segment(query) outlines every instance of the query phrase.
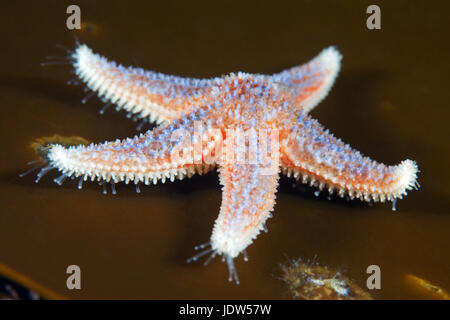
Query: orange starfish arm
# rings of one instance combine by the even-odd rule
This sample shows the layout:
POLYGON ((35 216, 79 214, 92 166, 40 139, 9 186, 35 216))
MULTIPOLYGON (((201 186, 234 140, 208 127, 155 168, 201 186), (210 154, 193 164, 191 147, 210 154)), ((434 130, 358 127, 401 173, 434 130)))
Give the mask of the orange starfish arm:
POLYGON ((189 120, 185 120, 186 124, 181 121, 175 120, 171 124, 159 127, 140 135, 130 138, 97 144, 72 146, 68 148, 58 144, 52 145, 47 152, 48 167, 42 169, 38 176, 38 180, 51 168, 57 168, 63 175, 54 180, 60 184, 68 177, 82 177, 80 181, 89 179, 114 183, 123 181, 127 183, 132 182, 136 183, 155 184, 159 181, 164 182, 168 180, 182 179, 186 176, 190 177, 195 173, 201 174, 210 170, 215 166, 214 152, 215 142, 220 140, 221 132, 208 127, 208 129, 198 129, 202 124, 195 124, 189 120), (196 146, 196 140, 204 143, 203 149, 196 146), (211 139, 215 136, 219 136, 219 139, 211 139), (204 153, 210 156, 205 158, 204 153))
POLYGON ((195 79, 171 76, 144 70, 140 68, 124 67, 95 53, 85 45, 80 45, 75 50, 72 57, 76 75, 86 84, 88 88, 95 92, 104 100, 117 105, 116 109, 123 109, 139 118, 147 119, 151 122, 159 123, 175 119, 179 119, 182 115, 187 114, 194 110, 198 102, 208 91, 213 80, 195 79))
POLYGON ((303 65, 291 68, 280 73, 272 75, 272 80, 283 84, 290 88, 291 92, 294 97, 293 102, 297 109, 300 109, 307 113, 315 107, 320 101, 324 99, 334 83, 340 68, 341 55, 333 46, 323 50, 319 55, 309 62, 303 65))
POLYGON ((297 124, 293 126, 281 143, 281 158, 282 172, 288 176, 292 176, 320 189, 327 188, 330 193, 335 192, 340 196, 348 195, 351 199, 356 198, 367 201, 394 201, 406 194, 407 190, 411 189, 417 185, 417 175, 418 169, 415 161, 407 160, 395 166, 388 166, 370 159, 333 136, 315 120, 302 113, 299 117, 297 124))
POLYGON ((239 255, 246 247, 250 245, 260 232, 261 230, 265 229, 265 222, 271 215, 275 202, 275 195, 279 177, 278 172, 267 174, 259 164, 227 164, 220 166, 219 170, 220 178, 220 182, 223 186, 222 202, 219 215, 215 223, 211 239, 211 249, 215 252, 212 254, 222 254, 227 261, 230 274, 230 281, 234 278, 238 284, 237 275, 234 268, 233 259, 239 255))

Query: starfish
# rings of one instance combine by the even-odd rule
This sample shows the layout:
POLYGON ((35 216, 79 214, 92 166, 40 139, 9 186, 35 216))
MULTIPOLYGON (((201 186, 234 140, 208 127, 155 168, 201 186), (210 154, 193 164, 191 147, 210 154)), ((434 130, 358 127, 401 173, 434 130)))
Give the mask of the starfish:
POLYGON ((209 253, 208 261, 221 254, 229 269, 229 280, 239 282, 233 260, 241 253, 247 259, 245 250, 265 227, 265 223, 274 207, 280 172, 322 190, 352 199, 357 198, 363 201, 392 201, 394 211, 396 200, 406 195, 408 190, 418 187, 417 178, 418 167, 414 161, 406 160, 397 165, 389 166, 370 159, 335 137, 308 114, 328 93, 340 69, 341 54, 333 47, 329 47, 308 63, 272 75, 250 74, 241 72, 211 79, 193 79, 166 75, 137 68, 121 66, 95 53, 85 45, 79 45, 69 56, 77 77, 104 101, 126 111, 132 116, 158 125, 153 128, 132 138, 88 145, 69 145, 55 143, 46 147, 43 158, 48 164, 38 174, 37 181, 51 169, 57 168, 62 174, 53 180, 60 185, 67 177, 79 179, 79 187, 87 179, 103 184, 110 183, 115 194, 114 184, 119 182, 134 183, 138 192, 140 183, 148 185, 205 173, 217 167, 223 192, 220 212, 214 226, 210 242, 195 248, 204 250, 187 261, 193 261, 209 253))

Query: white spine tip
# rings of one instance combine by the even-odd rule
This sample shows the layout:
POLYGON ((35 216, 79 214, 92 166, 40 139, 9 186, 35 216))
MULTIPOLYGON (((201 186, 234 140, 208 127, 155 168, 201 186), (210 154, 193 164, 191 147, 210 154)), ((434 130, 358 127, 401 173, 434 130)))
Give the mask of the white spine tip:
POLYGON ((229 276, 228 281, 232 283, 233 279, 238 286, 240 282, 239 281, 238 275, 234 264, 234 260, 231 256, 227 256, 226 259, 227 264, 229 272, 229 276))
POLYGON ((397 198, 393 200, 392 205, 392 211, 396 211, 396 208, 397 198))
POLYGON ((397 165, 395 170, 395 174, 398 180, 394 187, 393 193, 394 197, 396 197, 406 192, 406 190, 410 190, 418 186, 417 178, 418 168, 416 162, 408 159, 403 161, 398 165, 397 165))

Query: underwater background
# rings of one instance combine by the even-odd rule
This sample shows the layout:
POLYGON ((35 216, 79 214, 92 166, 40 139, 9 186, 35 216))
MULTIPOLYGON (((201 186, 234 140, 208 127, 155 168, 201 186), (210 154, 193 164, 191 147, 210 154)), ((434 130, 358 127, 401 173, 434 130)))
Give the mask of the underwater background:
POLYGON ((0 262, 65 297, 77 299, 292 299, 292 294, 279 278, 280 264, 295 258, 312 259, 341 272, 364 288, 368 275, 365 268, 374 264, 381 268, 381 289, 369 291, 374 299, 425 299, 433 296, 414 288, 406 279, 409 274, 425 279, 445 290, 450 291, 450 177, 449 38, 449 1, 305 1, 21 1, 0 3, 0 27, 2 38, 0 81, 0 126, 2 141, 0 164, 0 262), (74 78, 70 65, 41 66, 47 55, 64 57, 67 53, 56 44, 74 49, 74 35, 96 52, 124 65, 131 65, 169 74, 192 77, 213 77, 237 71, 270 74, 308 61, 326 47, 334 44, 343 55, 342 69, 329 95, 311 114, 334 134, 367 156, 387 164, 397 164, 406 158, 418 161, 421 188, 397 203, 397 212, 392 212, 390 204, 371 204, 313 195, 315 190, 285 177, 281 177, 273 218, 267 221, 268 233, 262 233, 248 249, 249 261, 238 258, 235 263, 242 284, 229 283, 226 265, 217 258, 204 268, 201 261, 186 265, 186 259, 195 254, 193 247, 208 240, 220 208, 221 193, 217 172, 180 181, 142 188, 139 195, 131 185, 117 184, 118 195, 103 195, 98 183, 85 183, 79 191, 75 181, 67 181, 60 187, 51 180, 58 175, 54 171, 35 184, 35 173, 19 179, 19 174, 28 169, 27 162, 38 158, 30 146, 36 138, 53 135, 80 136, 94 143, 135 136, 137 123, 110 108, 103 116, 98 113, 104 103, 94 96, 82 105, 81 100, 87 95, 82 86, 67 85, 67 81, 74 78), (72 32, 66 28, 66 7, 76 3, 81 7, 82 30, 72 32), (73 263, 81 267, 82 290, 68 290, 66 268, 73 263), (368 30, 366 9, 372 3, 381 7, 381 30, 368 30))

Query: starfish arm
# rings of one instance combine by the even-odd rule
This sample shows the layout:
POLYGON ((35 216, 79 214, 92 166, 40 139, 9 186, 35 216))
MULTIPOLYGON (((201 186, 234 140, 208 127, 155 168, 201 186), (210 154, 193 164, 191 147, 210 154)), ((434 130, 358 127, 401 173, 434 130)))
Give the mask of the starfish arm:
POLYGON ((417 185, 417 177, 418 167, 414 161, 406 160, 395 166, 389 166, 375 161, 361 154, 335 137, 326 130, 315 120, 306 115, 301 114, 298 119, 298 123, 292 127, 281 143, 281 158, 282 172, 287 175, 298 179, 302 178, 304 183, 309 182, 311 186, 316 186, 321 190, 326 187, 330 193, 335 191, 340 196, 348 195, 351 199, 356 198, 367 201, 373 200, 383 202, 387 200, 395 202, 397 198, 402 198, 411 189, 417 185))
POLYGON ((303 65, 292 68, 272 76, 273 80, 284 84, 290 89, 294 97, 294 105, 299 109, 306 113, 313 109, 319 102, 325 98, 334 82, 340 69, 341 60, 342 56, 333 46, 323 50, 319 55, 309 62, 303 65))
POLYGON ((278 172, 267 174, 260 165, 254 164, 227 164, 220 166, 220 181, 223 186, 222 202, 219 216, 215 223, 211 239, 211 247, 217 254, 222 254, 229 259, 235 258, 250 244, 265 227, 264 223, 270 216, 275 203, 275 195, 279 177, 278 172))
POLYGON ((72 55, 74 69, 77 76, 86 84, 88 88, 97 93, 100 98, 109 103, 116 104, 116 110, 123 109, 139 118, 147 119, 151 122, 159 123, 178 119, 194 110, 199 101, 210 88, 211 84, 214 80, 185 78, 167 75, 150 71, 146 71, 140 68, 124 67, 95 53, 85 45, 79 45, 72 55))
POLYGON ((51 146, 46 156, 49 163, 49 167, 56 168, 62 173, 62 177, 81 177, 85 180, 89 179, 115 183, 123 181, 127 183, 131 181, 135 183, 155 184, 159 181, 164 182, 168 180, 182 179, 186 176, 190 177, 195 173, 204 173, 213 168, 215 164, 214 152, 215 144, 221 137, 221 132, 208 127, 208 129, 199 128, 190 121, 186 119, 182 121, 175 120, 171 124, 159 127, 146 133, 130 138, 97 144, 73 146, 67 148, 57 144, 51 146), (196 141, 201 141, 204 145, 199 147, 196 141))

